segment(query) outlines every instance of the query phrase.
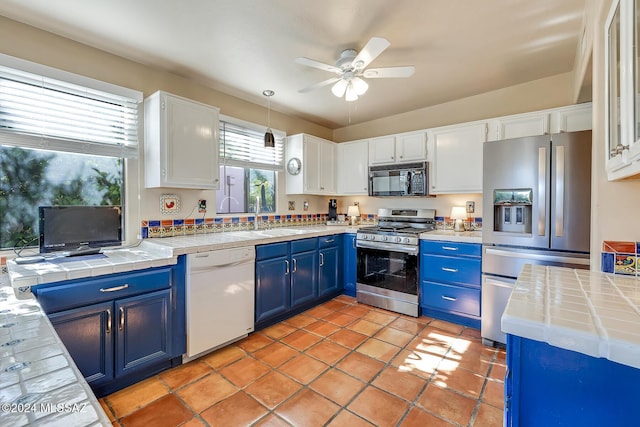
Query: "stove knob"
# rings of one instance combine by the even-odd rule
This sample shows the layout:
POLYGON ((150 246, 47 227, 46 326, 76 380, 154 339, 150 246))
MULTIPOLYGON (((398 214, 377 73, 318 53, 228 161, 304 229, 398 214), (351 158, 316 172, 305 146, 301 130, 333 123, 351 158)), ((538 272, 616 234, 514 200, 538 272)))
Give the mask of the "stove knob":
POLYGON ((395 242, 400 243, 402 242, 403 238, 398 236, 398 237, 395 238, 395 242))
POLYGON ((404 243, 410 243, 410 239, 411 238, 408 237, 404 238, 404 243))
POLYGON ((387 241, 387 236, 381 236, 380 240, 384 242, 385 241, 387 241))

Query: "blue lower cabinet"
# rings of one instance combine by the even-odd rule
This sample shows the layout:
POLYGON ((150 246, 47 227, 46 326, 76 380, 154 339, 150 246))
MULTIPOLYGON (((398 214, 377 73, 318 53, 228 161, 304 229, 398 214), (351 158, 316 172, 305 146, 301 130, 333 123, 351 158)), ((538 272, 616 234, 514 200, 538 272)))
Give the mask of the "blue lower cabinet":
POLYGON ((340 235, 311 238, 256 246, 256 271, 255 280, 256 286, 255 329, 261 329, 314 306, 335 296, 342 292, 342 278, 340 270, 341 252, 341 242, 340 235))
POLYGON ((109 302, 96 304, 80 308, 62 311, 48 316, 57 333, 80 371, 90 385, 102 384, 114 380, 114 332, 113 302, 109 302))
POLYGON ((342 277, 342 269, 340 266, 342 259, 341 255, 342 243, 342 235, 335 235, 319 238, 319 262, 318 285, 318 296, 323 297, 329 295, 334 295, 341 292, 343 288, 342 277))
POLYGON ((277 258, 262 260, 256 262, 256 276, 255 285, 256 287, 255 322, 259 323, 287 312, 290 308, 290 295, 288 257, 275 257, 277 258))
POLYGON ((177 265, 97 277, 89 279, 78 279, 33 287, 32 291, 45 310, 53 326, 81 372, 98 397, 111 393, 181 363, 181 356, 186 350, 185 289, 185 256, 180 256, 177 265))
POLYGON ((349 296, 356 297, 357 267, 357 260, 356 237, 355 233, 343 234, 343 271, 344 293, 349 296))
POLYGON ((481 301, 481 244, 463 243, 444 241, 428 241, 422 240, 420 244, 420 306, 422 314, 428 316, 480 329, 481 301))
POLYGON ((148 294, 116 301, 114 306, 117 319, 116 338, 116 375, 120 376, 129 372, 171 357, 171 333, 170 290, 168 289, 148 294))
POLYGON ((292 253, 291 258, 291 271, 290 275, 291 299, 291 308, 295 308, 307 304, 316 298, 318 293, 318 253, 316 249, 311 251, 292 253))
POLYGON ((580 353, 559 348, 546 343, 507 334, 507 372, 505 380, 505 426, 514 427, 545 426, 638 426, 638 411, 634 410, 640 397, 640 370, 601 358, 593 357, 580 353))

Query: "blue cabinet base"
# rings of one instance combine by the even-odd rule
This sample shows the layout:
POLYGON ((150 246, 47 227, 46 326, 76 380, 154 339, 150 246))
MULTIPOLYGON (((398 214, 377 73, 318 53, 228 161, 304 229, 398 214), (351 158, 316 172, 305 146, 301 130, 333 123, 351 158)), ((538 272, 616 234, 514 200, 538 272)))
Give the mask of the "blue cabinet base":
POLYGON ((480 329, 480 318, 462 313, 456 313, 445 311, 438 310, 430 307, 421 306, 421 315, 431 317, 437 319, 442 320, 477 329, 480 329))
POLYGON ((507 375, 505 381, 505 425, 511 427, 544 426, 627 426, 638 425, 638 412, 635 408, 640 397, 640 370, 601 358, 592 357, 576 352, 559 348, 545 343, 507 334, 507 375))

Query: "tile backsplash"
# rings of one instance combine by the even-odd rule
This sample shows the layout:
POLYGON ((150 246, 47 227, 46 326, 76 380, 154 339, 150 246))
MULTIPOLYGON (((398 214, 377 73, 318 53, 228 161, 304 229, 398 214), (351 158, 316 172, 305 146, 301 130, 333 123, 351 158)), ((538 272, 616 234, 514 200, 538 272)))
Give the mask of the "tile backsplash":
POLYGON ((602 272, 637 276, 640 270, 640 242, 612 241, 603 241, 601 257, 602 272))
MULTIPOLYGON (((234 217, 199 218, 183 219, 153 220, 143 220, 141 224, 141 238, 173 237, 177 236, 236 231, 252 230, 254 226, 255 215, 245 215, 234 217)), ((323 225, 327 222, 327 214, 297 214, 275 215, 259 215, 259 228, 264 229, 268 228, 302 226, 323 225)), ((362 213, 359 219, 359 224, 374 224, 377 219, 377 215, 362 213)))

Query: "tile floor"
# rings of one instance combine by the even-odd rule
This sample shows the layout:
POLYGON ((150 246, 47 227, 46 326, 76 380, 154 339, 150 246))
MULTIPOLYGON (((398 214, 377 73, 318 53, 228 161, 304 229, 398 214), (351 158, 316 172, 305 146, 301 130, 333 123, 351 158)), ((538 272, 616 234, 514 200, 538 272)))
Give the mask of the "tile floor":
POLYGON ((426 317, 413 318, 359 304, 352 297, 340 296, 330 301, 280 323, 252 334, 246 339, 100 399, 114 426, 233 426, 461 426, 502 426, 503 386, 506 352, 483 346, 477 330, 426 317))

